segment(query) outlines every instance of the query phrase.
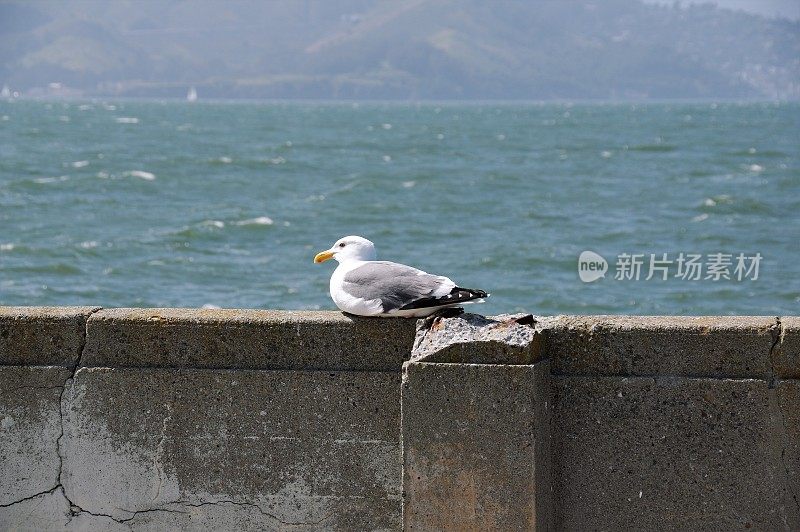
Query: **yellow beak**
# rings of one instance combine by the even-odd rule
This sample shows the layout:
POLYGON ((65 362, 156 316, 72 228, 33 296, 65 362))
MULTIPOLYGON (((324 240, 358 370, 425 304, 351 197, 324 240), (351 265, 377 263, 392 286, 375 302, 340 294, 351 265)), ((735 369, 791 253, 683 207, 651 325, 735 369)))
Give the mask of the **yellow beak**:
POLYGON ((334 256, 334 253, 328 250, 316 254, 314 258, 314 263, 321 263, 330 259, 334 256))

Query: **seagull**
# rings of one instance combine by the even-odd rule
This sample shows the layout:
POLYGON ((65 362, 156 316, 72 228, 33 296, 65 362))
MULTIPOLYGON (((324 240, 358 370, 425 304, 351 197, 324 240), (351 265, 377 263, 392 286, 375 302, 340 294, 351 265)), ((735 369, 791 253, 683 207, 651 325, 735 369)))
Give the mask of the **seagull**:
POLYGON ((447 277, 429 274, 416 268, 393 262, 376 260, 376 251, 373 242, 360 236, 348 236, 337 240, 331 248, 317 254, 314 258, 314 263, 322 263, 332 258, 339 262, 330 279, 330 294, 337 307, 347 313, 363 316, 394 317, 426 317, 444 308, 466 303, 481 302, 489 295, 484 291, 459 287, 447 277))

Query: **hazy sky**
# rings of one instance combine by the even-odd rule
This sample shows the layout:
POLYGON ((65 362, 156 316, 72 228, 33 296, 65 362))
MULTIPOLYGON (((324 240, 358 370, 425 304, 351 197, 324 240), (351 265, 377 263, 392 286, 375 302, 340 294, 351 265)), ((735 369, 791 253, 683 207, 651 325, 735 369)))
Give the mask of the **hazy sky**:
MULTIPOLYGON (((693 3, 712 3, 722 7, 733 9, 738 9, 770 17, 775 16, 781 16, 797 20, 800 19, 800 0, 705 0, 691 1, 683 0, 678 3, 685 5, 693 3)), ((672 4, 674 0, 644 0, 650 3, 672 4)))

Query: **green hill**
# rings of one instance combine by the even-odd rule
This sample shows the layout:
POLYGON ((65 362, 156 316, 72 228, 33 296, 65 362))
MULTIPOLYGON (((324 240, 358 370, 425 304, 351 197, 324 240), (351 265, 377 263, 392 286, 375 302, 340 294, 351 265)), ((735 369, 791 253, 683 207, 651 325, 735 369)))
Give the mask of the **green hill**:
POLYGON ((635 0, 511 2, 487 2, 480 0, 375 0, 250 2, 144 1, 99 2, 86 0, 65 2, 0 1, 0 82, 29 94, 45 94, 49 83, 58 82, 85 95, 183 96, 192 84, 203 97, 490 99, 798 98, 800 94, 800 23, 700 5, 684 7, 646 4, 635 0))

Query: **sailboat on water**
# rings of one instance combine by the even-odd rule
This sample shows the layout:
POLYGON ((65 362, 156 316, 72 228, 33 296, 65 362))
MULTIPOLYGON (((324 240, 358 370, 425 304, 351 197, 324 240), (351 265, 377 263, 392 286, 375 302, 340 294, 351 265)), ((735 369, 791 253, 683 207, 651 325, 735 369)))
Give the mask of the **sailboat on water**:
POLYGON ((2 90, 0 90, 0 97, 6 99, 11 98, 12 94, 8 85, 4 84, 2 88, 2 90))
POLYGON ((186 99, 189 102, 193 102, 197 101, 198 96, 196 90, 194 86, 191 86, 187 94, 186 99))

